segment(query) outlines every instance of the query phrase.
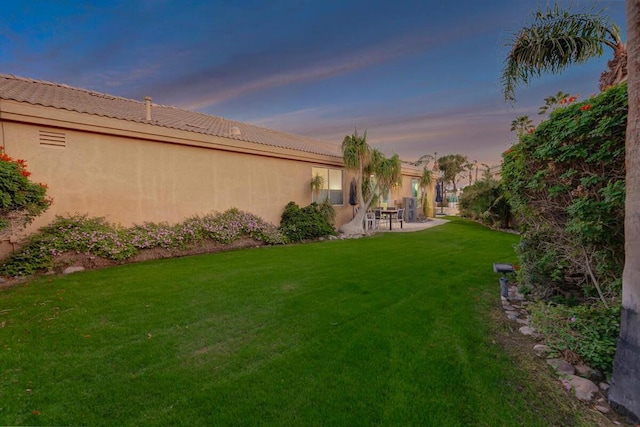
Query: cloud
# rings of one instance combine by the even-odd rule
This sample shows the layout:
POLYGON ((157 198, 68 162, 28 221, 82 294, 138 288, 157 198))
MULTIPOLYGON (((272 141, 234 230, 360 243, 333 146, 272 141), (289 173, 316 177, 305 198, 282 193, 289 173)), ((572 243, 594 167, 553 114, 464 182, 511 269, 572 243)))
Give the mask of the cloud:
POLYGON ((513 118, 528 111, 525 107, 518 109, 512 109, 500 103, 494 105, 487 99, 477 104, 425 113, 407 115, 400 111, 394 113, 382 112, 374 116, 368 112, 360 116, 346 116, 342 107, 325 106, 303 109, 283 114, 278 114, 248 121, 258 125, 312 137, 339 145, 344 136, 352 132, 356 126, 360 132, 367 131, 369 144, 389 155, 397 151, 404 160, 414 160, 424 154, 437 152, 441 155, 459 153, 484 163, 497 164, 500 160, 500 153, 510 146, 514 138, 513 133, 509 131, 510 123, 513 118))
POLYGON ((462 28, 452 27, 442 31, 427 31, 423 28, 402 34, 397 34, 383 41, 376 40, 364 46, 356 46, 346 49, 341 46, 324 46, 314 51, 315 42, 303 50, 292 52, 286 48, 273 51, 239 55, 222 64, 217 64, 211 68, 205 68, 172 82, 174 89, 167 89, 177 94, 176 104, 182 108, 199 110, 249 95, 280 87, 317 82, 379 66, 403 58, 424 54, 435 48, 440 48, 471 36, 488 31, 490 24, 483 21, 462 28), (257 70, 255 64, 261 64, 257 70))

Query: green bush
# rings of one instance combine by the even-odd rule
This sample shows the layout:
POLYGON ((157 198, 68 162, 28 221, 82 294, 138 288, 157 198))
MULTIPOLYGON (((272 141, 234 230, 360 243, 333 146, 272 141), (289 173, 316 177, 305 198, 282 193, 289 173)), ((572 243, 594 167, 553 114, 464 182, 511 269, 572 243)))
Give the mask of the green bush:
POLYGON ((243 237, 249 237, 268 244, 281 244, 286 242, 286 238, 276 227, 253 215, 233 208, 223 213, 192 217, 176 225, 148 223, 127 228, 123 228, 109 223, 103 218, 92 218, 80 215, 65 217, 57 216, 53 223, 30 236, 20 250, 12 254, 0 267, 0 275, 9 276, 20 276, 53 269, 55 258, 66 252, 74 252, 103 257, 115 261, 125 261, 142 249, 161 248, 172 250, 186 249, 205 240, 213 240, 220 243, 228 244, 243 237))
POLYGON ((329 222, 316 203, 301 208, 294 202, 289 202, 286 207, 282 215, 280 229, 291 242, 306 240, 310 240, 336 234, 334 227, 329 222))
POLYGON ((524 135, 520 141, 503 154, 502 179, 508 200, 522 228, 522 241, 518 248, 521 268, 520 279, 538 295, 544 297, 573 291, 585 299, 596 295, 603 301, 617 301, 620 295, 620 280, 624 259, 624 237, 625 135, 627 115, 627 101, 626 84, 621 84, 583 102, 570 104, 557 109, 530 134, 524 135))
POLYGON ((52 202, 46 195, 47 186, 44 184, 37 184, 30 181, 28 177, 31 175, 24 160, 14 160, 0 149, 0 232, 7 228, 12 223, 23 226, 32 222, 34 218, 40 215, 48 209, 52 202))
POLYGON ((500 183, 490 178, 489 180, 479 181, 470 186, 465 187, 460 198, 460 205, 461 215, 494 227, 507 228, 511 225, 511 209, 504 195, 504 191, 500 183))
POLYGON ((541 302, 533 306, 532 313, 532 321, 538 330, 545 338, 546 343, 559 354, 566 355, 567 350, 573 353, 588 365, 609 375, 612 371, 612 366, 619 331, 620 307, 606 308, 601 305, 583 305, 573 306, 561 304, 557 305, 549 305, 541 302))

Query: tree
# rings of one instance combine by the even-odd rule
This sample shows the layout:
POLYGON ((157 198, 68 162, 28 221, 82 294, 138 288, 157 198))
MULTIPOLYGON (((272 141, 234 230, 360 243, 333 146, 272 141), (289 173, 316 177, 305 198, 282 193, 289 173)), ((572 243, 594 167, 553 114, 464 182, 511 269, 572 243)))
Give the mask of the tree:
POLYGON ((559 90, 556 94, 545 98, 545 105, 541 106, 538 113, 541 115, 545 114, 549 111, 552 111, 559 106, 560 106, 563 101, 569 97, 568 93, 559 90))
POLYGON ((438 168, 443 172, 443 181, 453 184, 453 190, 457 192, 457 187, 456 183, 458 179, 458 175, 463 172, 468 161, 466 156, 459 154, 451 154, 438 158, 438 168))
POLYGON ((12 233, 12 226, 25 226, 30 223, 38 216, 47 210, 53 201, 46 196, 47 185, 34 183, 29 180, 30 173, 24 160, 14 160, 0 149, 0 233, 12 233))
POLYGON ((464 166, 464 168, 468 171, 468 175, 469 185, 472 185, 473 181, 473 170, 477 161, 468 161, 464 166))
POLYGON ((320 194, 324 185, 325 181, 324 177, 318 174, 316 174, 312 179, 310 183, 310 186, 312 191, 314 195, 314 199, 313 201, 317 203, 320 203, 320 194))
POLYGON ((628 70, 628 113, 625 148, 626 155, 625 246, 625 260, 623 272, 622 316, 610 390, 608 396, 612 405, 636 420, 640 418, 640 308, 640 2, 636 0, 626 0, 628 43, 626 47, 622 43, 616 26, 610 24, 606 18, 592 14, 571 14, 557 8, 535 13, 532 25, 521 30, 514 40, 503 71, 502 80, 505 99, 514 100, 515 87, 519 83, 528 83, 530 76, 538 76, 546 72, 557 73, 574 63, 580 63, 602 54, 603 46, 610 46, 614 51, 614 59, 608 63, 609 69, 601 75, 600 87, 623 81, 628 70), (627 69, 626 58, 628 50, 632 59, 627 69))
POLYGON ((401 161, 396 153, 390 158, 386 158, 379 150, 371 148, 366 141, 366 131, 361 137, 356 131, 351 135, 345 136, 342 144, 343 162, 346 169, 356 172, 356 179, 357 199, 360 203, 358 212, 350 222, 342 226, 340 231, 346 234, 360 234, 364 231, 363 226, 364 217, 373 199, 378 193, 387 191, 393 186, 398 184, 401 177, 401 161))
POLYGON ((421 166, 428 167, 428 166, 431 161, 436 159, 437 154, 436 152, 436 155, 426 154, 422 155, 418 160, 412 163, 415 166, 421 166))
POLYGON ((421 191, 420 206, 421 206, 423 215, 426 217, 428 216, 428 210, 429 206, 427 190, 433 181, 433 176, 432 171, 425 166, 423 169, 423 172, 419 181, 419 186, 421 191))
POLYGON ((628 94, 629 111, 628 109, 625 151, 626 155, 625 241, 625 262, 623 272, 623 279, 621 328, 616 350, 611 387, 608 396, 613 405, 633 415, 636 420, 640 419, 640 253, 640 2, 636 0, 627 0, 626 4, 628 43, 629 54, 632 59, 629 63, 628 94))
POLYGON ((530 130, 535 129, 528 115, 524 115, 518 117, 512 121, 510 131, 516 131, 519 140, 530 130))
POLYGON ((531 76, 539 76, 546 72, 557 73, 576 63, 583 63, 590 59, 601 56, 605 45, 613 49, 614 57, 609 63, 609 69, 601 74, 600 85, 601 90, 625 80, 627 73, 626 60, 627 54, 625 45, 621 42, 619 28, 614 24, 610 23, 608 18, 596 13, 581 13, 573 14, 556 6, 543 11, 539 10, 534 15, 532 24, 520 30, 511 44, 511 49, 506 60, 501 79, 503 84, 505 99, 514 100, 515 87, 519 83, 528 84, 531 76))

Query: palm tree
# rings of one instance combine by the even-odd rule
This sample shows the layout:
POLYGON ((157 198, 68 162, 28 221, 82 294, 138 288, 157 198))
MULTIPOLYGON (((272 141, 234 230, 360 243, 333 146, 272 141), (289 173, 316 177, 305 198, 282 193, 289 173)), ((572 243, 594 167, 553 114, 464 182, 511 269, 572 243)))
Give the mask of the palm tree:
POLYGON ((625 263, 623 273, 622 308, 622 317, 620 325, 620 332, 614 361, 612 381, 608 397, 611 403, 619 409, 635 417, 636 422, 640 421, 640 329, 639 325, 640 317, 640 169, 640 0, 626 0, 626 13, 629 56, 633 60, 629 61, 628 96, 628 108, 625 151, 626 150, 625 243, 625 263))
POLYGON ((401 163, 398 155, 394 154, 391 158, 386 158, 379 150, 371 148, 366 141, 366 131, 362 136, 358 135, 357 130, 351 135, 345 136, 342 144, 343 162, 346 169, 356 172, 357 193, 360 203, 358 212, 350 222, 342 226, 340 231, 346 234, 361 234, 363 230, 363 222, 366 212, 375 196, 380 192, 385 192, 399 183, 401 176, 401 163), (372 175, 376 179, 370 179, 372 175))
POLYGON ((428 154, 424 154, 416 161, 412 163, 415 166, 421 166, 428 167, 429 163, 433 160, 435 160, 435 156, 428 154))
POLYGON ((552 111, 561 104, 563 100, 569 97, 568 93, 559 90, 556 94, 545 98, 545 105, 540 108, 538 113, 541 115, 547 113, 548 111, 552 111))
POLYGON ((525 133, 534 128, 533 124, 528 115, 524 115, 518 117, 512 121, 510 131, 516 131, 519 141, 523 137, 525 133))
POLYGON ((432 171, 425 166, 421 177, 418 183, 421 191, 421 195, 420 204, 422 208, 423 215, 426 217, 428 216, 428 211, 429 205, 427 191, 428 187, 433 183, 433 175, 432 171))
POLYGON ((324 177, 318 174, 316 174, 312 179, 310 183, 310 185, 311 189, 314 194, 314 198, 313 202, 320 203, 320 193, 322 190, 324 186, 324 181, 325 183, 324 177))
POLYGON ((612 382, 608 397, 613 406, 633 419, 640 421, 640 220, 640 0, 626 0, 626 15, 628 39, 627 48, 622 44, 616 27, 600 16, 583 14, 573 15, 559 11, 557 7, 552 11, 545 13, 538 12, 533 25, 522 30, 515 39, 502 77, 505 100, 514 99, 515 85, 520 82, 528 83, 529 77, 547 72, 557 73, 572 63, 579 63, 600 53, 603 45, 614 48, 614 60, 609 62, 610 69, 601 76, 601 89, 603 89, 603 77, 610 78, 608 85, 624 80, 628 71, 628 111, 625 149, 626 153, 625 245, 625 262, 623 274, 622 307, 622 318, 620 324, 620 331, 613 368, 612 382), (631 59, 627 68, 626 59, 627 51, 631 59))
POLYGON ((469 186, 472 185, 473 179, 473 173, 474 163, 473 161, 469 161, 463 166, 468 170, 468 174, 469 186))
POLYGON ((535 12, 532 24, 517 33, 511 45, 511 50, 506 60, 501 79, 503 84, 505 99, 514 100, 515 87, 519 83, 528 84, 531 76, 539 76, 546 72, 557 73, 575 63, 581 63, 603 54, 605 45, 613 49, 614 57, 608 64, 609 69, 602 74, 600 80, 600 90, 625 80, 627 73, 626 60, 627 54, 625 45, 621 41, 619 28, 614 24, 610 23, 609 19, 598 14, 588 13, 574 14, 560 8, 557 4, 554 8, 535 12))

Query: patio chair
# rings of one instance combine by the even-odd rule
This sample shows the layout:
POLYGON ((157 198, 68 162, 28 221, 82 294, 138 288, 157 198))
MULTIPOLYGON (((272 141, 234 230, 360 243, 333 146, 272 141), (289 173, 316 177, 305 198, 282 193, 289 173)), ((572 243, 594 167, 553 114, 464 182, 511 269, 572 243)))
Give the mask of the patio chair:
POLYGON ((378 225, 381 220, 383 219, 382 208, 376 208, 374 211, 376 221, 376 225, 378 225))
POLYGON ((377 223, 376 216, 375 212, 371 211, 367 211, 365 215, 365 230, 368 230, 377 229, 377 223))
POLYGON ((403 208, 399 208, 396 215, 395 220, 395 221, 400 223, 401 230, 403 227, 404 217, 404 213, 405 209, 403 208))

